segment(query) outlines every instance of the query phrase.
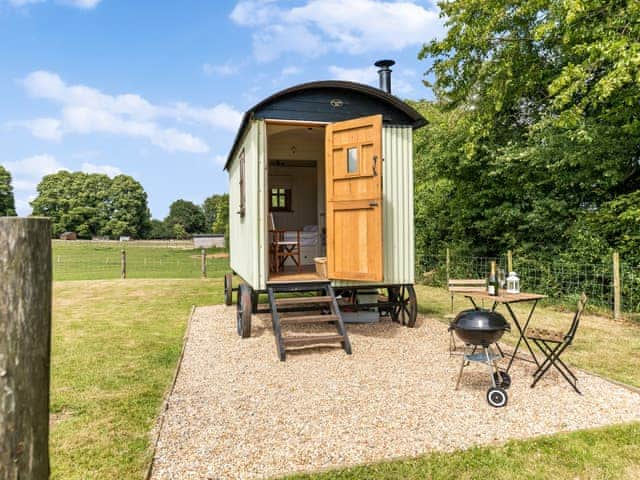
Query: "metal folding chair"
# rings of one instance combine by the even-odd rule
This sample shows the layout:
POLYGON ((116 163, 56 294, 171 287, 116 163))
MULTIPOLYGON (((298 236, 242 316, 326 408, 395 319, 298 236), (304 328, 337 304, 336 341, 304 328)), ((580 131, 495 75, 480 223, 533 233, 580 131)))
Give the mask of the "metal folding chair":
POLYGON ((534 379, 531 388, 535 387, 538 382, 549 370, 552 366, 557 369, 578 394, 582 394, 577 386, 577 378, 560 357, 567 347, 572 344, 583 312, 588 299, 585 293, 582 294, 578 303, 577 310, 571 323, 569 330, 565 333, 545 329, 529 328, 526 334, 526 338, 534 343, 540 350, 546 358, 540 365, 533 375, 534 379))

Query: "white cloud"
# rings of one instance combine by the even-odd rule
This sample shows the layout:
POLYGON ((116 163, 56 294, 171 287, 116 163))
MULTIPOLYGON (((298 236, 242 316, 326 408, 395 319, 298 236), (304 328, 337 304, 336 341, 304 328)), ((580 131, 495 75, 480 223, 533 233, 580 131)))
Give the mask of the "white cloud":
POLYGON ((59 3, 79 8, 84 9, 92 9, 96 7, 102 0, 58 0, 58 4, 59 3))
POLYGON ((254 26, 266 24, 271 21, 281 13, 274 0, 244 0, 237 3, 230 15, 230 18, 239 25, 248 26, 254 26))
POLYGON ((52 155, 46 154, 41 154, 25 158, 21 160, 4 162, 4 166, 16 177, 21 176, 39 179, 45 175, 55 173, 61 170, 66 170, 66 168, 55 159, 52 155))
POLYGON ((253 52, 254 56, 258 62, 265 63, 277 59, 282 53, 289 52, 304 56, 313 58, 327 52, 328 47, 321 37, 309 31, 307 27, 303 25, 273 24, 264 27, 253 34, 253 52))
POLYGON ((229 18, 239 25, 253 28, 253 52, 257 60, 263 62, 272 61, 285 52, 297 53, 311 58, 329 50, 352 54, 359 54, 371 51, 393 51, 420 44, 443 34, 444 30, 438 8, 432 5, 427 8, 410 0, 392 1, 368 0, 307 0, 303 5, 295 6, 285 2, 242 0, 237 3, 229 18))
POLYGON ((204 63, 202 67, 204 74, 208 76, 217 75, 225 77, 234 75, 238 73, 241 65, 237 64, 233 64, 230 60, 222 64, 215 64, 204 63))
POLYGON ((105 133, 146 139, 155 145, 168 151, 181 151, 195 153, 205 153, 210 150, 205 141, 174 126, 162 126, 161 122, 168 122, 205 126, 233 131, 238 127, 242 114, 226 103, 221 103, 210 108, 193 106, 184 102, 166 105, 156 105, 137 94, 108 95, 95 88, 83 85, 68 85, 55 73, 44 71, 37 71, 31 73, 20 82, 31 97, 49 100, 61 106, 60 119, 48 118, 12 123, 27 128, 38 138, 57 140, 68 134, 82 134, 105 133))
POLYGON ((59 141, 62 137, 61 124, 60 120, 53 118, 37 118, 32 120, 22 121, 11 121, 4 124, 5 127, 10 129, 18 127, 27 129, 34 137, 46 140, 59 141))
POLYGON ((46 0, 8 0, 9 4, 16 7, 19 7, 31 4, 41 3, 45 1, 46 0))
POLYGON ((288 76, 293 76, 298 75, 302 73, 302 69, 298 67, 294 66, 290 66, 283 68, 281 72, 281 76, 285 77, 288 76))
POLYGON ((105 174, 110 177, 114 177, 123 173, 118 167, 110 165, 98 165, 88 162, 84 162, 81 167, 81 170, 86 173, 96 173, 105 174))
POLYGON ((378 76, 377 72, 377 68, 373 66, 360 68, 347 68, 336 66, 330 66, 329 69, 330 74, 337 80, 349 81, 366 84, 373 84, 374 81, 377 81, 378 76))
POLYGON ((35 191, 38 183, 37 181, 33 180, 15 179, 17 180, 12 180, 12 185, 16 191, 31 191, 29 192, 35 191))
POLYGON ((222 155, 216 155, 213 160, 213 161, 215 165, 224 166, 226 162, 227 158, 226 156, 222 155))
MULTIPOLYGON (((96 7, 102 0, 56 0, 55 3, 72 7, 83 9, 92 9, 96 7)), ((41 3, 43 3, 47 0, 8 0, 9 4, 15 7, 22 7, 27 5, 41 3)))

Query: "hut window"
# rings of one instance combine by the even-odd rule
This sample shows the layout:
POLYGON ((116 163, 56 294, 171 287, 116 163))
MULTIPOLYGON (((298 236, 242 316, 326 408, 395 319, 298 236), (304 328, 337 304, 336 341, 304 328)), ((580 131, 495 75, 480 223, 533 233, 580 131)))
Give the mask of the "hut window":
POLYGON ((239 178, 240 196, 240 203, 238 212, 241 216, 245 216, 246 194, 245 166, 245 154, 244 149, 240 152, 239 159, 239 164, 240 174, 239 178))
POLYGON ((291 188, 281 187, 275 187, 271 189, 270 211, 284 211, 288 212, 292 211, 291 206, 291 188))
POLYGON ((347 173, 358 173, 358 148, 348 148, 347 151, 347 173))

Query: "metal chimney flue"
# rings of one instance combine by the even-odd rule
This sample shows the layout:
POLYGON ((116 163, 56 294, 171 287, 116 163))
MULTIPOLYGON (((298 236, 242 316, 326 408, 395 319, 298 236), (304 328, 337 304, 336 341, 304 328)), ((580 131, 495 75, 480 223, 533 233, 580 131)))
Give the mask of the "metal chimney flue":
POLYGON ((388 59, 376 61, 374 65, 379 68, 378 72, 379 76, 379 88, 387 93, 391 94, 391 73, 392 71, 390 67, 394 65, 396 61, 388 59))

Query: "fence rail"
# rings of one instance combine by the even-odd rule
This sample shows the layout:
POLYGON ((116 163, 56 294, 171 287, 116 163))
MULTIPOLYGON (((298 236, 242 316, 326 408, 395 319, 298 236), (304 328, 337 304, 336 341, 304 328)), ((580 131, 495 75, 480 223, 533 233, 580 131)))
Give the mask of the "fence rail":
POLYGON ((80 256, 71 254, 61 255, 54 255, 52 259, 54 280, 90 280, 128 278, 136 279, 153 278, 183 278, 222 277, 228 270, 228 260, 224 258, 214 258, 205 254, 192 255, 188 257, 183 256, 179 258, 160 258, 142 255, 135 255, 131 250, 124 253, 111 253, 107 255, 102 254, 93 256, 89 255, 80 256))
MULTIPOLYGON (((520 278, 522 290, 546 294, 553 300, 574 303, 583 291, 590 297, 590 303, 610 310, 614 313, 640 313, 640 266, 635 266, 613 259, 594 264, 568 262, 559 260, 546 262, 517 256, 512 256, 513 268, 520 278)), ((418 263, 418 269, 425 283, 437 286, 446 286, 447 278, 485 278, 490 268, 490 261, 496 261, 498 267, 503 269, 508 273, 508 254, 495 257, 484 257, 462 256, 446 251, 439 253, 423 256, 418 263)))

